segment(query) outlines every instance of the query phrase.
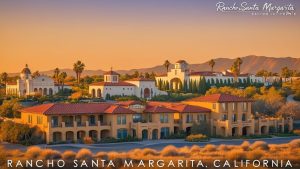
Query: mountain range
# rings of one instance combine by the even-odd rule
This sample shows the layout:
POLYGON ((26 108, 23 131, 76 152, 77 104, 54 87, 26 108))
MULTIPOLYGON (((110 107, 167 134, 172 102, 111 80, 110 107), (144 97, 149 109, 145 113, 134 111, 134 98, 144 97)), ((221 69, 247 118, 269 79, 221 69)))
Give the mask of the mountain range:
MULTIPOLYGON (((286 66, 290 69, 300 71, 300 58, 284 57, 271 57, 261 56, 249 55, 241 58, 243 62, 241 66, 241 73, 250 73, 254 74, 258 71, 264 69, 268 71, 280 73, 281 68, 286 66)), ((166 68, 162 65, 163 64, 148 68, 133 69, 127 70, 114 70, 121 74, 131 74, 135 71, 144 72, 154 72, 160 74, 166 73, 166 68)), ((235 59, 223 58, 216 58, 215 61, 214 71, 222 71, 230 68, 233 63, 235 59)), ((189 68, 193 71, 207 71, 212 70, 208 63, 209 61, 202 63, 197 63, 193 64, 186 60, 189 64, 189 68)), ((98 70, 84 70, 82 76, 88 75, 92 76, 93 75, 102 75, 104 71, 100 69, 98 70)), ((61 71, 65 71, 68 75, 75 75, 74 71, 70 68, 71 69, 61 69, 61 71)), ((49 75, 53 75, 53 70, 46 71, 40 71, 41 74, 49 75)), ((19 73, 12 73, 9 75, 16 75, 19 73)), ((174 67, 173 63, 170 68, 174 67)))

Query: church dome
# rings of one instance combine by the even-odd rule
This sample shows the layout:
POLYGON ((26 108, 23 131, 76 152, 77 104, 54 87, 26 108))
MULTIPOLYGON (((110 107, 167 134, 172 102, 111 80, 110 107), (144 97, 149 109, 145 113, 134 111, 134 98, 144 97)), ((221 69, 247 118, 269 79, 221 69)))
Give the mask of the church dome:
POLYGON ((29 70, 27 63, 25 66, 25 68, 22 68, 24 69, 20 72, 23 74, 31 74, 30 68, 29 70))

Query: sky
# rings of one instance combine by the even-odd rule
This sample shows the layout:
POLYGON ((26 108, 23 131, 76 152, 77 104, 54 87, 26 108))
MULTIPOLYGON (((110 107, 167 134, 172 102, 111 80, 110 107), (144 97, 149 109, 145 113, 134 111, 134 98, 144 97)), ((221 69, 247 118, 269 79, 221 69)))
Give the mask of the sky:
MULTIPOLYGON (((278 57, 293 57, 300 58, 300 13, 297 9, 300 5, 298 0, 270 0, 265 2, 280 3, 292 3, 296 8, 296 16, 253 16, 249 13, 235 12, 222 12, 216 11, 216 3, 221 0, 50 0, 29 0, 25 1, 13 0, 0 0, 0 72, 20 72, 26 63, 33 70, 50 70, 56 68, 72 68, 74 62, 80 60, 84 62, 87 69, 98 70, 98 69, 107 70, 111 67, 115 69, 128 69, 149 67, 160 65, 167 59, 173 63, 180 59, 184 59, 190 63, 201 63, 214 58, 222 57, 233 58, 251 55, 278 57)), ((227 4, 240 3, 240 0, 225 0, 227 4)), ((249 3, 262 2, 259 0, 244 0, 249 3)))

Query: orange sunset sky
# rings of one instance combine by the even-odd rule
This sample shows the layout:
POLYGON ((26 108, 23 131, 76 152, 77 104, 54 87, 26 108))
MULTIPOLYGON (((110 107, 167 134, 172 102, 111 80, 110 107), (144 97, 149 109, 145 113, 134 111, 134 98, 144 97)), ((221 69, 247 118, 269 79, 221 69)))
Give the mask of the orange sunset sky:
MULTIPOLYGON (((43 1, 31 0, 27 1, 1 0, 0 5, 0 72, 19 72, 27 62, 32 70, 50 70, 56 67, 63 68, 72 68, 73 63, 77 60, 83 61, 86 65, 86 69, 100 69, 107 70, 112 66, 116 69, 125 69, 151 67, 162 63, 168 58, 172 63, 179 59, 184 59, 191 63, 200 63, 213 58, 222 57, 235 58, 253 54, 276 57, 300 57, 300 19, 299 14, 295 16, 254 16, 236 13, 232 14, 216 12, 215 4, 219 1, 211 0, 204 1, 194 0, 187 1, 171 0, 162 1, 158 0, 148 1, 133 0, 97 1, 68 0, 62 1, 43 1)), ((287 0, 295 5, 299 5, 299 1, 287 0)))

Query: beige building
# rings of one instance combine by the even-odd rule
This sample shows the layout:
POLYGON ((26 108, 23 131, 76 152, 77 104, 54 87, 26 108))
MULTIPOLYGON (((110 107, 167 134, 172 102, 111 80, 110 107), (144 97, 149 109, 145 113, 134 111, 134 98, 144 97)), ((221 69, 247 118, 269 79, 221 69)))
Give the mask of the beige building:
POLYGON ((191 128, 193 124, 204 125, 210 130, 213 136, 235 136, 261 134, 268 134, 273 126, 281 132, 285 130, 284 126, 288 126, 288 130, 292 130, 292 120, 278 119, 264 119, 254 120, 251 114, 251 105, 252 101, 245 98, 221 94, 213 95, 195 98, 182 103, 160 102, 148 102, 144 103, 137 101, 132 101, 109 103, 88 103, 68 104, 62 103, 46 104, 25 108, 21 110, 21 122, 27 124, 41 128, 44 133, 45 139, 47 143, 67 142, 80 142, 86 137, 90 137, 97 141, 111 137, 120 139, 129 136, 141 139, 158 139, 165 138, 174 133, 178 133, 183 131, 187 134, 191 134, 191 128))

